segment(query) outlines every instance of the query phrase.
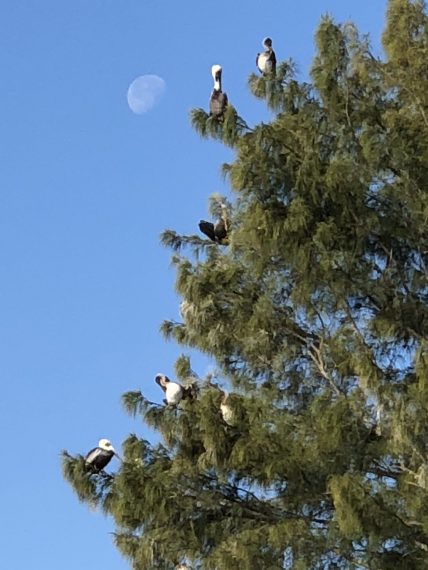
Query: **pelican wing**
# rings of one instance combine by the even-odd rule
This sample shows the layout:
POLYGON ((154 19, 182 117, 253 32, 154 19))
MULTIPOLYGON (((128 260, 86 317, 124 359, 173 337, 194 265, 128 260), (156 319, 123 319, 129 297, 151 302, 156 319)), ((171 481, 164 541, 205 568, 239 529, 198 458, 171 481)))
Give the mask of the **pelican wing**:
POLYGON ((85 459, 86 463, 90 465, 98 471, 103 470, 107 465, 113 457, 114 453, 113 451, 107 451, 102 449, 98 447, 94 449, 89 452, 85 459))
POLYGON ((199 227, 200 231, 213 241, 216 241, 216 237, 214 225, 213 223, 205 221, 206 220, 201 220, 199 223, 199 227))
POLYGON ((90 464, 92 464, 99 456, 101 451, 99 447, 96 447, 88 452, 85 458, 85 461, 90 464))
POLYGON ((266 72, 270 73, 274 75, 275 75, 276 71, 276 56, 274 51, 272 51, 266 63, 266 72))

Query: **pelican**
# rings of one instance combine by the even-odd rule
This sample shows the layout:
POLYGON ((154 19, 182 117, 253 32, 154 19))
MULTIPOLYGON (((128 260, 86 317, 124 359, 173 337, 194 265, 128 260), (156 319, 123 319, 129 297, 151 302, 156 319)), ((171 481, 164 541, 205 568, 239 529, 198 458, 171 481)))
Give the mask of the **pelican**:
POLYGON ((111 460, 114 455, 116 455, 120 461, 121 460, 120 456, 116 452, 110 441, 107 439, 100 439, 97 447, 88 452, 85 458, 86 463, 92 467, 98 472, 104 469, 111 460))
POLYGON ((166 396, 164 403, 170 406, 177 406, 182 399, 194 399, 196 396, 193 386, 188 387, 184 387, 180 384, 176 382, 171 381, 165 374, 158 373, 155 378, 156 383, 159 385, 164 392, 166 396))
POLYGON ((214 86, 213 90, 211 94, 209 105, 210 111, 210 115, 219 117, 223 114, 228 102, 227 94, 222 92, 221 84, 222 68, 220 65, 213 65, 211 71, 214 81, 214 86))
POLYGON ((274 76, 276 72, 276 58, 275 53, 272 48, 272 39, 268 37, 263 40, 263 47, 266 48, 264 52, 257 54, 256 59, 256 64, 260 72, 264 75, 270 75, 274 76))
POLYGON ((199 223, 199 228, 201 232, 205 234, 208 238, 217 243, 221 243, 227 236, 228 231, 227 214, 226 208, 224 204, 221 205, 222 214, 219 220, 215 224, 202 220, 199 223))
POLYGON ((220 406, 220 411, 222 416, 225 423, 231 427, 235 425, 235 420, 233 411, 231 407, 227 403, 228 398, 230 393, 221 390, 222 396, 220 406))

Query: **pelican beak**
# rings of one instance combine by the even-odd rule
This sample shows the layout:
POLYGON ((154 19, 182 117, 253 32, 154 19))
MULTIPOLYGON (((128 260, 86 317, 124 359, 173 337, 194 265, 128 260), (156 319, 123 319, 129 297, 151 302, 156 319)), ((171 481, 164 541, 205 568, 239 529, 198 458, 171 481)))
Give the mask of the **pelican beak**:
POLYGON ((113 451, 114 456, 116 456, 122 463, 122 459, 121 457, 112 446, 111 449, 112 453, 113 451))

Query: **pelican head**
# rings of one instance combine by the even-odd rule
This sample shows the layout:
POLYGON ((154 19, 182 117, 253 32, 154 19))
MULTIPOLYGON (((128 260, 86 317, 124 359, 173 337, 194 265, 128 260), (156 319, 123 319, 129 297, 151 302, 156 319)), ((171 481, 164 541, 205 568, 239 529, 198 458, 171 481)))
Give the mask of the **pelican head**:
POLYGON ((110 440, 104 438, 99 440, 99 442, 98 447, 103 450, 106 451, 111 452, 122 461, 121 457, 119 455, 115 450, 110 440))
POLYGON ((222 68, 220 65, 216 64, 212 66, 211 70, 212 76, 214 80, 214 89, 217 91, 221 91, 221 82, 222 68))
POLYGON ((159 373, 155 376, 155 380, 158 385, 164 387, 166 387, 167 383, 170 382, 169 378, 165 375, 161 373, 159 373))
POLYGON ((265 37, 263 41, 263 47, 265 47, 267 49, 271 49, 272 47, 272 39, 269 37, 265 37))
POLYGON ((101 439, 100 438, 98 446, 102 449, 106 451, 113 451, 114 453, 114 449, 111 442, 107 439, 103 439, 105 438, 101 439))
POLYGON ((212 66, 211 71, 214 81, 218 80, 221 75, 222 71, 222 67, 220 65, 216 64, 212 66))

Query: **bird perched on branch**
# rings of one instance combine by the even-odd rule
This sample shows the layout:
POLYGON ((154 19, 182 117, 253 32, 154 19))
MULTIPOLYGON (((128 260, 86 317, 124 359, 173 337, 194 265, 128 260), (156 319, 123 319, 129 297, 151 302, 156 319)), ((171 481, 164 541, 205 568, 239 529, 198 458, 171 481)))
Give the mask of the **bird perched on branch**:
POLYGON ((166 396, 164 400, 163 399, 164 403, 170 406, 177 406, 181 400, 187 399, 192 400, 196 399, 196 390, 194 385, 189 386, 185 387, 180 384, 176 382, 171 381, 166 375, 160 373, 155 376, 155 382, 159 385, 164 392, 166 396))
POLYGON ((115 454, 120 461, 121 459, 108 439, 100 439, 97 447, 88 452, 85 458, 86 463, 91 466, 94 470, 98 472, 104 469, 111 460, 115 454))
POLYGON ((203 220, 199 221, 199 227, 200 231, 206 235, 210 239, 214 242, 221 244, 227 236, 229 228, 228 227, 227 213, 226 206, 222 203, 221 208, 222 213, 220 219, 214 224, 210 222, 203 220))
POLYGON ((236 415, 232 407, 228 402, 229 396, 229 392, 221 389, 220 386, 210 381, 208 384, 209 386, 218 390, 221 396, 220 403, 220 412, 224 422, 228 425, 232 427, 236 426, 236 415))
POLYGON ((211 71, 214 81, 214 87, 212 92, 209 103, 210 115, 218 117, 222 116, 225 110, 228 103, 228 99, 227 94, 222 92, 222 67, 219 65, 213 65, 211 71))
POLYGON ((229 397, 229 393, 225 391, 221 391, 222 396, 220 406, 220 411, 223 419, 226 424, 232 427, 236 424, 236 419, 233 411, 230 405, 228 405, 227 401, 229 397))
POLYGON ((262 53, 258 53, 256 57, 256 64, 260 72, 264 75, 270 75, 274 76, 276 72, 276 57, 272 47, 272 39, 268 37, 263 40, 263 46, 266 50, 262 53))

